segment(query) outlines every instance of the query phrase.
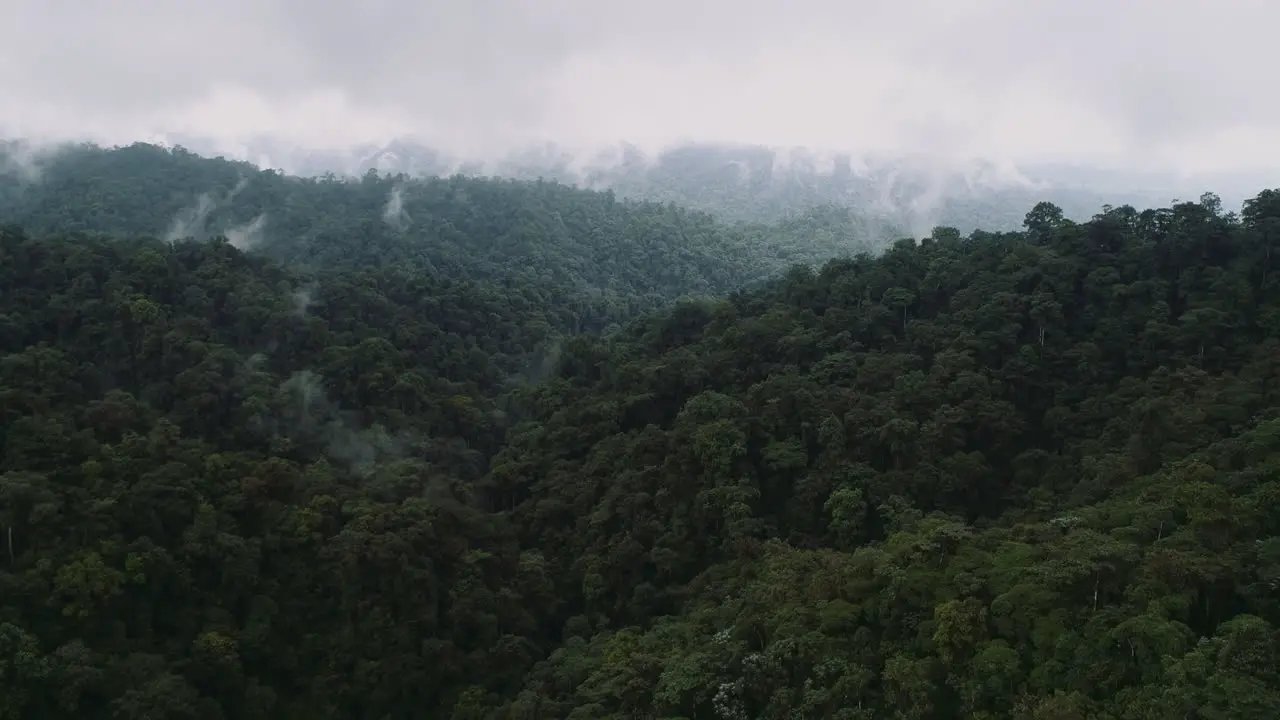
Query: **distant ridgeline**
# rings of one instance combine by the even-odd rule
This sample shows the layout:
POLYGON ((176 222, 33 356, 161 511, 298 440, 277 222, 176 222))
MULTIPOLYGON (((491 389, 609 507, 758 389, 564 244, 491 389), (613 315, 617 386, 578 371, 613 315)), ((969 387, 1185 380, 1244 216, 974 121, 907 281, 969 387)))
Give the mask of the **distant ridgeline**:
MULTIPOLYGON (((1190 188, 1187 181, 1155 173, 1123 172, 1057 165, 1016 166, 982 161, 953 162, 945 159, 906 155, 857 155, 808 149, 703 143, 679 145, 651 154, 624 144, 593 153, 573 153, 549 144, 482 162, 469 161, 407 139, 337 151, 313 151, 278 139, 260 138, 236 145, 234 155, 299 175, 318 176, 328 173, 358 177, 372 167, 384 173, 414 176, 489 175, 520 179, 553 179, 582 187, 614 190, 621 197, 674 203, 711 212, 729 221, 770 222, 826 205, 853 209, 877 237, 887 241, 902 235, 925 236, 934 225, 953 226, 967 234, 973 230, 1002 231, 1019 230, 1026 209, 1043 200, 1059 205, 1070 220, 1087 220, 1105 204, 1157 208, 1176 198, 1196 197, 1207 188, 1219 188, 1228 205, 1234 209, 1261 184, 1262 178, 1218 174, 1190 188)), ((217 142, 199 138, 174 137, 173 142, 211 157, 222 153, 217 142)))
POLYGON ((0 186, 0 719, 444 718, 456 720, 1022 718, 1280 718, 1280 257, 1280 191, 1264 191, 1230 214, 1213 195, 1161 209, 1107 208, 1087 222, 1071 222, 1058 205, 1029 203, 1018 232, 937 230, 867 252, 862 220, 830 204, 774 223, 727 226, 700 212, 530 180, 296 177, 139 144, 115 150, 80 147, 47 159, 10 150, 0 186))
POLYGON ((458 176, 422 179, 366 173, 359 179, 290 177, 240 162, 203 158, 184 150, 140 144, 114 150, 80 146, 47 157, 9 152, 9 166, 24 170, 8 174, 0 199, 0 216, 36 234, 91 232, 172 239, 224 235, 235 245, 293 265, 327 269, 353 262, 363 266, 419 266, 460 278, 531 278, 599 295, 651 301, 689 294, 721 294, 778 273, 794 263, 816 264, 888 243, 852 214, 832 207, 816 208, 777 227, 761 225, 724 226, 705 214, 663 204, 617 201, 613 193, 579 190, 553 182, 500 180, 458 176))

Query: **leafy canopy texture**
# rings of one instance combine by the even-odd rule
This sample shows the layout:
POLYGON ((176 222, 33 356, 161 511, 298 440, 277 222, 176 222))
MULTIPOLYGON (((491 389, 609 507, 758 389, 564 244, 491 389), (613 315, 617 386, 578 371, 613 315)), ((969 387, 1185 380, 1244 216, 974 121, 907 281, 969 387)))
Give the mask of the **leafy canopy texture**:
POLYGON ((1159 210, 1109 209, 1078 225, 1051 206, 1033 208, 1021 233, 963 235, 948 229, 863 255, 840 215, 770 226, 726 226, 705 215, 555 185, 478 179, 297 179, 147 146, 66 153, 36 182, 8 184, 0 252, 0 718, 178 719, 339 718, 763 720, 925 718, 1269 720, 1280 716, 1280 263, 1280 192, 1263 191, 1238 215, 1223 215, 1213 196, 1159 210), (198 193, 213 193, 201 232, 163 237, 198 193), (231 230, 266 214, 255 244, 217 228, 222 211, 231 230), (404 216, 385 212, 399 186, 404 216))

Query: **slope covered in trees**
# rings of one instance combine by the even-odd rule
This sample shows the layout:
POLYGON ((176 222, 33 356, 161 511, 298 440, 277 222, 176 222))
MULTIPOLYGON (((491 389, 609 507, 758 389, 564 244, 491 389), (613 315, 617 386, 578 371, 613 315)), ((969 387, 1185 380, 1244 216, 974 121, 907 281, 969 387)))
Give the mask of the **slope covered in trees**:
POLYGON ((291 265, 320 269, 351 266, 414 266, 453 278, 537 284, 579 294, 598 304, 638 303, 647 309, 684 294, 721 294, 775 274, 792 263, 818 263, 868 247, 869 240, 848 214, 819 209, 791 223, 789 232, 762 225, 728 228, 709 215, 662 204, 618 201, 611 193, 588 192, 552 182, 524 182, 459 176, 421 179, 367 173, 357 181, 333 176, 301 179, 222 159, 207 159, 183 150, 140 144, 122 148, 74 147, 45 156, 10 148, 6 156, 25 162, 27 173, 9 173, 0 195, 0 216, 36 234, 87 232, 174 239, 225 234, 234 244, 291 265))
POLYGON ((530 546, 553 568, 568 636, 562 648, 536 667, 508 715, 564 717, 1002 717, 1035 718, 1273 717, 1280 709, 1280 592, 1280 443, 1280 294, 1270 249, 1280 236, 1280 192, 1253 200, 1242 220, 1217 216, 1214 200, 1140 214, 1121 207, 1080 226, 1066 223, 1047 205, 1029 214, 1027 234, 906 241, 879 258, 832 263, 818 273, 797 272, 767 291, 676 311, 605 342, 583 343, 563 360, 561 376, 534 399, 539 419, 513 434, 484 483, 530 546))
MULTIPOLYGON (((1046 204, 1027 214, 1025 233, 960 235, 954 231, 806 269, 719 300, 686 301, 625 324, 618 332, 551 341, 579 321, 572 301, 612 283, 641 299, 660 266, 682 256, 671 225, 653 227, 652 264, 585 262, 586 272, 542 278, 531 267, 538 251, 582 258, 572 244, 523 246, 493 231, 448 274, 435 236, 389 250, 373 247, 390 187, 375 179, 324 194, 325 182, 251 177, 236 203, 258 182, 304 185, 312 212, 353 224, 247 254, 221 238, 167 241, 123 224, 147 211, 128 194, 150 175, 114 183, 87 174, 61 191, 22 189, 23 224, 0 233, 0 717, 155 718, 751 718, 1272 718, 1280 715, 1280 480, 1280 294, 1272 248, 1280 237, 1280 192, 1262 192, 1239 217, 1222 214, 1214 198, 1141 213, 1122 206, 1077 225, 1046 204), (342 218, 364 207, 364 225, 342 218)), ((473 196, 548 197, 545 211, 605 218, 699 216, 649 205, 590 211, 606 198, 541 184, 479 183, 422 216, 459 218, 483 202, 455 243, 519 210, 473 196)), ((175 208, 209 187, 173 179, 175 208)), ((708 220, 709 237, 736 237, 708 220)), ((623 246, 638 236, 600 232, 623 246)), ((162 198, 165 179, 140 196, 162 198)))
POLYGON ((551 178, 583 187, 614 190, 620 197, 676 203, 732 220, 770 222, 827 205, 853 210, 868 233, 893 239, 909 231, 925 232, 934 225, 993 231, 1019 229, 1026 209, 1041 199, 1056 203, 1071 219, 1087 219, 1104 203, 1158 206, 1206 187, 1216 187, 1233 208, 1258 187, 1259 177, 1225 174, 1191 180, 1158 173, 1150 174, 1058 165, 1014 167, 1005 164, 916 155, 867 155, 746 144, 684 143, 648 153, 627 144, 584 154, 553 145, 528 148, 482 162, 453 157, 447 152, 404 138, 384 144, 368 144, 341 151, 308 149, 284 138, 260 137, 221 151, 219 142, 206 138, 175 136, 172 141, 207 155, 227 151, 302 175, 344 174, 358 177, 368 169, 412 175, 487 174, 520 179, 551 178))

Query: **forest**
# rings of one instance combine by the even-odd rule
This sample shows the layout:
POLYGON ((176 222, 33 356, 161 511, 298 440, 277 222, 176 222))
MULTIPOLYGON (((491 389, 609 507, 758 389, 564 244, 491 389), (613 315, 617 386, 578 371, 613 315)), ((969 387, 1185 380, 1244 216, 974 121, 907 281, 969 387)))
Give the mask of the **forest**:
POLYGON ((1029 208, 1021 231, 961 233, 952 227, 883 244, 849 211, 825 206, 772 223, 725 223, 710 214, 542 181, 386 176, 301 178, 155 146, 71 149, 29 173, 0 174, 0 718, 170 719, 749 720, 980 718, 1030 720, 1270 720, 1280 716, 1280 276, 1280 190, 1263 190, 1232 213, 1212 194, 1163 208, 1103 207, 1089 222, 1072 222, 1047 201, 1029 208))
POLYGON ((310 148, 287 137, 262 136, 226 144, 215 139, 177 133, 163 139, 209 157, 227 153, 299 175, 361 175, 369 166, 388 173, 415 176, 466 174, 533 180, 541 177, 591 189, 612 190, 622 198, 668 202, 713 213, 722 220, 771 222, 826 205, 854 209, 869 232, 889 235, 914 228, 925 234, 934 225, 954 226, 966 233, 976 229, 1003 231, 1019 229, 1026 211, 1038 201, 1052 201, 1072 220, 1088 219, 1105 203, 1146 207, 1213 186, 1227 204, 1237 209, 1267 176, 1241 172, 1213 174, 1191 182, 1134 170, 1104 170, 1059 164, 1030 164, 1014 168, 984 161, 957 162, 913 153, 828 153, 810 148, 715 142, 676 143, 656 151, 621 142, 583 153, 550 143, 475 160, 405 137, 338 150, 310 148))

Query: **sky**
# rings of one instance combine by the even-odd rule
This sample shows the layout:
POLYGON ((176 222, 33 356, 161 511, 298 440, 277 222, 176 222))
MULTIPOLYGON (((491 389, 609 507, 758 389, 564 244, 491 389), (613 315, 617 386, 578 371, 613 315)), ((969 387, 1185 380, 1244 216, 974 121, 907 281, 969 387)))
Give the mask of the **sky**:
POLYGON ((0 26, 9 29, 0 45, 0 135, 123 143, 177 133, 234 141, 264 134, 321 149, 409 136, 469 157, 485 157, 534 143, 552 142, 583 151, 624 141, 652 150, 681 141, 741 142, 859 152, 906 153, 1027 163, 1056 162, 1183 173, 1280 170, 1280 96, 1270 84, 1280 7, 1276 0, 653 0, 626 3, 598 0, 0 0, 0 26))

